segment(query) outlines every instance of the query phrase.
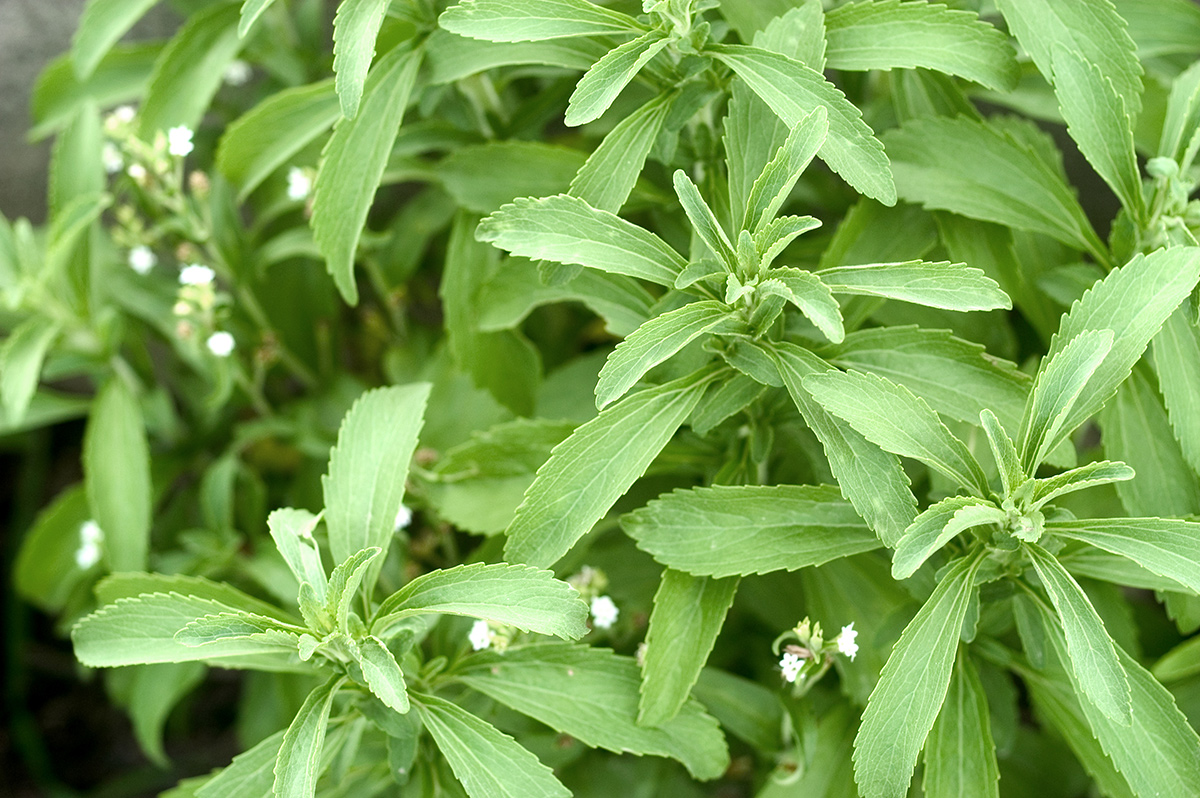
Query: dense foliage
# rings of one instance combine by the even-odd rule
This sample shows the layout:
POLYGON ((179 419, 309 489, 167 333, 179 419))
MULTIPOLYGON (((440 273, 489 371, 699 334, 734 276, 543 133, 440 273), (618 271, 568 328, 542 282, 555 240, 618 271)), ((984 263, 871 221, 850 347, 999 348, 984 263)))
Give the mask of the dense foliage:
POLYGON ((186 20, 169 42, 120 43, 155 0, 89 0, 71 51, 46 69, 34 93, 35 137, 54 136, 48 225, 0 219, 0 397, 8 440, 85 416, 81 481, 58 494, 25 534, 13 581, 22 597, 55 616, 80 662, 128 712, 145 755, 164 764, 163 724, 214 667, 244 671, 237 729, 243 752, 221 770, 181 781, 170 798, 379 796, 964 796, 1200 796, 1200 494, 1200 201, 1200 8, 1186 0, 859 0, 461 0, 176 0, 186 20))

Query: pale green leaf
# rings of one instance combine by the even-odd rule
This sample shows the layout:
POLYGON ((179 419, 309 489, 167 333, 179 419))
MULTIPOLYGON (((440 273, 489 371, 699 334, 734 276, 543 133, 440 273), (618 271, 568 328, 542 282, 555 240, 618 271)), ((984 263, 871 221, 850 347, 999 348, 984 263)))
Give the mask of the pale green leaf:
POLYGON ((962 77, 1000 91, 1015 89, 1019 72, 1014 52, 1005 35, 970 11, 952 9, 938 3, 883 1, 850 3, 830 11, 825 17, 828 66, 835 69, 854 70, 880 70, 924 68, 962 77))
POLYGON ((928 798, 999 798, 999 772, 991 727, 987 696, 975 668, 967 656, 957 658, 947 695, 925 747, 924 795, 928 798))
MULTIPOLYGON (((352 602, 359 588, 366 582, 365 594, 370 595, 371 582, 367 580, 368 571, 374 564, 374 571, 378 573, 379 557, 383 553, 380 547, 369 547, 355 553, 337 565, 330 575, 324 607, 324 616, 332 626, 333 631, 350 634, 349 615, 352 602)), ((307 591, 302 590, 302 598, 307 591)))
POLYGON ((987 524, 1003 524, 1007 515, 1001 510, 972 497, 953 496, 936 503, 917 516, 897 545, 893 561, 892 574, 895 579, 908 579, 935 552, 939 550, 950 540, 962 532, 975 527, 987 524))
POLYGON ((4 341, 0 351, 0 398, 8 424, 16 425, 21 422, 37 387, 46 353, 60 332, 60 324, 46 317, 34 315, 18 325, 4 341))
POLYGON ((675 171, 673 175, 673 185, 680 202, 694 230, 713 254, 731 270, 737 263, 734 247, 709 206, 705 201, 696 186, 682 169, 675 171))
POLYGON ((988 277, 980 270, 962 264, 914 260, 896 263, 883 263, 834 267, 821 270, 818 275, 834 293, 883 297, 933 307, 959 311, 1008 309, 1012 307, 1011 301, 994 280, 988 277))
POLYGON ((980 424, 986 435, 1000 474, 1005 496, 1011 496, 1028 478, 1021 466, 1019 454, 995 414, 989 409, 985 409, 980 412, 980 424))
POLYGON ((1135 471, 1123 462, 1097 461, 1035 482, 1031 499, 1031 509, 1037 509, 1058 496, 1097 485, 1132 479, 1135 471))
POLYGON ((896 644, 868 701, 854 745, 854 768, 857 784, 864 798, 901 798, 907 794, 916 761, 946 697, 956 656, 960 634, 975 587, 974 579, 982 560, 978 555, 957 560, 907 627, 896 644))
MULTIPOLYGON (((191 621, 176 633, 175 640, 182 645, 195 648, 210 645, 214 643, 241 639, 252 640, 258 636, 273 632, 293 633, 298 636, 304 629, 282 624, 270 618, 249 614, 241 611, 211 614, 191 621)), ((282 642, 284 638, 277 638, 282 642)))
POLYGON ((731 733, 761 751, 779 750, 783 709, 778 692, 761 684, 714 667, 707 667, 702 670, 692 693, 715 718, 731 733))
POLYGON ((90 77, 102 59, 119 39, 151 8, 156 4, 158 0, 89 0, 79 20, 72 43, 71 56, 76 75, 82 80, 90 77))
POLYGON ((12 580, 16 594, 25 600, 49 612, 61 612, 81 583, 88 578, 87 573, 76 560, 77 553, 84 543, 81 533, 83 525, 91 516, 83 483, 78 483, 59 493, 48 506, 41 509, 32 525, 22 536, 19 549, 12 567, 12 580))
POLYGON ((1200 637, 1192 637, 1179 644, 1162 656, 1153 666, 1152 673, 1156 679, 1166 682, 1173 682, 1188 678, 1200 672, 1200 637))
POLYGON ((86 489, 93 516, 104 534, 103 546, 111 569, 115 571, 139 571, 145 569, 149 546, 152 506, 152 491, 149 447, 140 404, 128 386, 118 377, 113 377, 101 390, 94 401, 83 443, 83 463, 86 489))
POLYGON ((315 794, 316 784, 323 764, 321 754, 332 704, 336 692, 344 682, 344 677, 334 676, 309 694, 284 734, 274 768, 275 779, 272 790, 275 798, 309 798, 315 794))
POLYGON ((757 232, 772 222, 803 172, 823 145, 828 135, 828 113, 824 106, 817 106, 814 110, 802 118, 792 129, 787 138, 751 186, 746 202, 745 213, 740 225, 743 229, 757 232))
POLYGON ((275 0, 244 0, 240 13, 240 18, 238 26, 238 35, 244 38, 249 32, 257 20, 275 0))
POLYGON ((1182 453, 1193 470, 1200 471, 1200 328, 1186 305, 1176 310, 1165 322, 1160 333, 1153 340, 1152 349, 1153 361, 1170 421, 1182 453))
POLYGON ((215 581, 202 577, 183 574, 166 574, 135 572, 123 572, 108 575, 95 585, 94 592, 98 603, 102 605, 110 604, 122 598, 134 598, 143 594, 156 593, 171 593, 208 600, 225 606, 229 611, 238 610, 275 619, 285 624, 295 623, 295 618, 277 607, 250 595, 228 583, 215 581))
POLYGON ((89 77, 81 80, 75 73, 70 52, 47 63, 34 84, 30 101, 30 113, 35 125, 27 134, 28 141, 39 141, 70 124, 81 108, 90 103, 102 108, 134 100, 143 95, 155 62, 162 47, 162 42, 142 43, 115 46, 102 59, 89 77))
POLYGON ((455 82, 487 70, 510 65, 539 64, 581 71, 585 71, 610 50, 600 39, 586 38, 568 38, 529 42, 493 42, 459 36, 439 27, 425 40, 426 62, 429 68, 429 85, 439 85, 455 82))
POLYGON ((1088 519, 1073 521, 1056 521, 1048 524, 1047 531, 1063 537, 1087 543, 1098 548, 1130 559, 1149 571, 1177 582, 1193 593, 1200 594, 1200 523, 1173 519, 1145 518, 1121 518, 1117 519, 1088 519))
POLYGON ((567 126, 579 126, 595 120, 605 112, 620 93, 644 66, 668 45, 669 41, 661 32, 653 31, 626 43, 612 50, 594 64, 581 79, 569 100, 564 121, 567 126))
POLYGON ((787 299, 793 304, 833 343, 841 343, 845 338, 844 325, 839 305, 821 278, 809 272, 791 268, 779 268, 767 272, 767 278, 781 281, 788 291, 787 299))
POLYGON ((127 709, 138 743, 151 761, 163 768, 171 767, 163 745, 163 729, 169 715, 182 698, 192 691, 203 680, 207 670, 202 663, 189 662, 131 666, 128 668, 129 682, 127 701, 127 709))
POLYGON ((403 674, 392 653, 379 639, 373 636, 368 636, 359 642, 357 652, 359 665, 367 686, 375 696, 389 708, 400 713, 409 712, 410 704, 403 674))
POLYGON ((341 0, 334 21, 334 54, 333 69, 335 74, 336 90, 343 116, 352 119, 357 115, 369 69, 374 53, 376 40, 390 0, 341 0))
POLYGON ((493 213, 506 204, 528 197, 547 197, 566 192, 575 176, 588 160, 585 153, 577 149, 539 141, 509 140, 457 147, 436 165, 436 174, 444 188, 464 210, 482 214, 493 213))
POLYGON ((609 132, 580 169, 571 183, 569 194, 580 198, 598 210, 617 213, 628 198, 677 96, 674 92, 658 95, 624 118, 609 132))
POLYGON ((739 578, 717 579, 666 569, 663 573, 649 621, 642 668, 641 691, 637 722, 644 726, 659 727, 673 719, 686 702, 719 634, 736 593, 739 578))
POLYGON ((1200 63, 1194 63, 1177 76, 1172 83, 1161 134, 1157 155, 1173 159, 1182 164, 1190 139, 1200 122, 1200 63))
POLYGON ((796 570, 879 548, 879 540, 835 487, 777 485, 773 486, 714 486, 666 494, 621 519, 622 528, 644 549, 666 566, 700 576, 724 577, 796 570))
POLYGON ((497 42, 535 41, 565 37, 633 33, 643 33, 646 29, 627 15, 584 0, 465 0, 442 13, 438 20, 440 27, 463 36, 497 42))
POLYGON ((743 82, 735 81, 731 86, 730 97, 723 123, 724 133, 722 141, 724 146, 729 192, 730 215, 733 220, 742 221, 746 218, 745 203, 753 184, 789 135, 790 129, 783 120, 743 82))
POLYGON ((315 515, 303 509, 282 508, 274 511, 267 518, 268 529, 277 548, 298 582, 311 584, 319 602, 324 600, 327 582, 326 572, 321 560, 320 550, 312 534, 321 519, 321 514, 315 515))
POLYGON ((783 216, 770 221, 754 235, 754 242, 760 257, 760 268, 767 268, 797 236, 821 226, 821 222, 810 216, 783 216))
POLYGON ((282 729, 263 740, 248 750, 234 757, 232 762, 210 779, 195 792, 196 798, 271 798, 274 779, 273 770, 286 730, 282 729))

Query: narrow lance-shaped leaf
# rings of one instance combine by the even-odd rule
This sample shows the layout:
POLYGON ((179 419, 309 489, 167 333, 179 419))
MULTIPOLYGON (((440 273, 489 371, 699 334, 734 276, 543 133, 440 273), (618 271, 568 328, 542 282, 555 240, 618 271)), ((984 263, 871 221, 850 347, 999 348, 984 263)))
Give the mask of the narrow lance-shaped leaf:
POLYGON ((1200 327, 1185 304, 1175 311, 1164 324, 1160 333, 1154 338, 1152 347, 1153 361, 1170 421, 1182 453, 1193 470, 1200 473, 1200 327))
POLYGON ((771 280, 779 280, 787 289, 787 299, 793 304, 833 343, 841 343, 845 337, 844 324, 839 306, 829 289, 820 278, 809 272, 791 268, 781 268, 768 271, 766 276, 771 280))
POLYGON ((59 324, 42 316, 32 316, 15 328, 0 347, 0 401, 8 424, 15 425, 21 422, 36 390, 46 353, 61 329, 59 324))
POLYGON ((992 410, 985 409, 980 412, 980 422, 988 441, 999 470, 1005 495, 1010 496, 1027 478, 1021 466, 1019 453, 992 410))
POLYGON ((1135 475, 1134 470, 1123 462, 1097 461, 1062 473, 1055 476, 1037 480, 1034 486, 1031 501, 1031 509, 1037 509, 1058 496, 1097 485, 1132 479, 1135 475))
POLYGON ((878 548, 881 542, 835 487, 777 485, 773 486, 714 486, 670 493, 621 518, 622 527, 642 548, 668 567, 699 576, 723 577, 795 570, 878 548))
POLYGON ((1055 608, 1066 639, 1071 667, 1084 694, 1105 716, 1127 727, 1131 721, 1130 692, 1128 678, 1117 657, 1113 642, 1087 596, 1058 560, 1036 544, 1026 544, 1026 551, 1055 608))
POLYGON ((972 497, 954 496, 941 500, 921 513, 908 528, 896 547, 892 571, 893 577, 897 579, 907 579, 934 553, 959 533, 980 525, 1002 523, 1007 516, 1003 511, 972 497))
POLYGON ((375 636, 368 636, 359 642, 357 649, 358 662, 367 686, 376 697, 392 710, 401 713, 409 712, 410 703, 403 674, 391 651, 375 636))
POLYGON ((539 471, 507 532, 505 559, 544 567, 553 564, 591 528, 646 469, 692 411, 717 373, 707 369, 628 397, 580 427, 552 452, 551 457, 539 471))
POLYGON ((983 798, 999 798, 999 773, 989 716, 988 699, 976 670, 969 657, 964 656, 957 659, 947 695, 925 747, 924 794, 930 798, 961 798, 968 795, 983 798))
MULTIPOLYGON (((355 594, 364 583, 368 572, 374 563, 376 574, 382 549, 378 547, 369 547, 355 553, 336 566, 330 575, 324 610, 325 616, 332 625, 334 631, 349 633, 349 613, 355 594)), ((372 585, 367 581, 367 594, 372 585)))
POLYGON ((1048 524, 1047 531, 1063 537, 1080 541, 1132 560, 1153 573, 1172 579, 1193 593, 1200 594, 1200 523, 1173 519, 1145 518, 1122 518, 1118 519, 1088 519, 1073 521, 1058 521, 1048 524))
POLYGON ((275 778, 272 793, 279 798, 307 798, 314 795, 322 764, 321 753, 334 696, 344 681, 343 677, 334 677, 309 694, 284 735, 274 767, 275 778))
POLYGON ((638 723, 647 726, 659 726, 675 717, 686 701, 707 660, 737 591, 739 578, 715 579, 668 569, 663 573, 650 618, 642 669, 638 723))
POLYGON ((152 7, 156 4, 158 0, 89 0, 78 23, 72 44, 71 58, 76 74, 81 80, 89 77, 112 46, 152 7))
POLYGON ((465 0, 443 12, 438 21, 440 27, 462 36, 498 42, 536 41, 566 37, 646 32, 645 28, 627 15, 584 0, 465 0))
POLYGON ((672 93, 658 95, 624 118, 608 133, 577 173, 571 184, 569 193, 584 200, 596 209, 617 213, 628 198, 677 95, 672 93))
POLYGON ((234 757, 231 763, 213 776, 196 790, 196 798, 270 798, 274 781, 273 770, 286 730, 282 729, 263 740, 248 750, 234 757))
POLYGON ((247 35, 257 20, 275 0, 244 0, 240 13, 241 17, 238 26, 238 35, 243 38, 247 35))
POLYGON ((853 295, 877 296, 955 311, 988 310, 999 308, 1011 309, 1011 301, 995 281, 988 277, 980 270, 962 264, 914 260, 905 262, 842 266, 822 270, 817 274, 834 293, 853 295))
POLYGON ((855 742, 854 763, 856 781, 864 798, 901 798, 907 793, 917 758, 943 703, 949 686, 960 634, 975 587, 973 582, 983 558, 974 555, 957 560, 900 637, 867 704, 855 742))
POLYGON ((344 0, 338 6, 334 22, 334 61, 333 66, 337 91, 343 116, 353 119, 357 114, 368 72, 374 52, 375 44, 389 0, 344 0))
POLYGON ((701 195, 698 189, 685 172, 680 169, 673 174, 673 183, 675 191, 686 214, 696 232, 716 257, 726 264, 727 268, 733 269, 737 262, 733 246, 710 208, 701 195))
POLYGON ((305 510, 281 508, 272 512, 267 518, 268 528, 277 548, 299 583, 307 582, 312 586, 319 601, 324 599, 327 581, 324 567, 321 561, 320 550, 313 536, 313 532, 321 519, 321 514, 314 515, 305 510))
POLYGON ((645 64, 666 47, 669 41, 663 34, 655 31, 643 35, 612 50, 597 62, 581 79, 569 100, 564 122, 569 126, 583 125, 600 117, 645 64))
POLYGON ((785 141, 752 185, 746 201, 745 214, 741 224, 742 229, 758 231, 773 220, 803 172, 825 142, 829 130, 828 113, 824 106, 818 106, 793 127, 785 141))
POLYGON ((110 380, 95 399, 83 443, 83 461, 86 489, 93 516, 103 533, 109 564, 114 571, 144 571, 148 552, 152 505, 152 488, 150 470, 150 455, 142 413, 137 399, 119 376, 110 380))

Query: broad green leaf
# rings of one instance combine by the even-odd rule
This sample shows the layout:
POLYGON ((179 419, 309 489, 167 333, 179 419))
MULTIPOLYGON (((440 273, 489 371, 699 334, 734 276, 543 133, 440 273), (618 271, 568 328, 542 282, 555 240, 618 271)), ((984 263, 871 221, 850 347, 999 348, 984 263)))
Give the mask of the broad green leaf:
POLYGON ((151 8, 156 4, 158 0, 89 0, 82 13, 72 42, 71 57, 76 75, 82 80, 91 76, 102 59, 119 39, 151 8))
POLYGON ((680 202, 694 230, 713 254, 731 270, 736 266, 737 260, 733 246, 710 207, 704 200, 696 186, 682 169, 675 171, 673 175, 673 185, 680 202))
POLYGON ((1095 255, 1100 262, 1106 262, 1106 251, 1061 173, 1008 130, 967 118, 928 117, 909 121, 900 128, 888 132, 884 138, 900 198, 933 209, 946 210, 972 218, 1044 234, 1095 255))
POLYGON ((569 193, 582 199, 598 210, 617 213, 624 204, 633 188, 677 95, 670 93, 658 95, 624 118, 611 130, 572 180, 569 193))
POLYGON ((410 460, 421 428, 430 385, 421 383, 406 386, 375 389, 364 393, 355 403, 342 422, 337 443, 331 453, 328 473, 322 479, 326 507, 324 517, 329 534, 330 549, 334 562, 341 563, 359 551, 371 547, 388 548, 395 529, 395 519, 403 498, 410 460))
POLYGON ((298 582, 311 584, 318 601, 324 601, 327 586, 326 572, 321 560, 320 548, 312 535, 322 517, 301 509, 282 508, 274 511, 269 515, 267 521, 269 532, 284 560, 298 582))
POLYGON ((1003 309, 1012 309, 1011 301, 994 280, 988 277, 980 270, 962 264, 914 260, 897 263, 884 263, 834 267, 821 270, 818 275, 834 293, 883 297, 927 306, 960 311, 1003 309))
POLYGON ((579 126, 595 120, 603 114, 625 87, 647 63, 666 47, 669 41, 661 32, 653 31, 613 49, 591 67, 579 82, 568 103, 564 123, 569 126, 579 126))
POLYGON ((344 682, 344 677, 335 676, 311 692, 284 734, 274 768, 273 794, 279 798, 307 798, 315 794, 316 784, 323 764, 321 754, 334 695, 344 682))
POLYGON ((272 95, 237 119, 227 128, 220 141, 216 158, 217 168, 239 188, 239 198, 244 199, 276 169, 331 127, 341 115, 332 79, 312 84, 285 89, 272 95))
POLYGON ((1111 352, 1088 382, 1086 388, 1063 426, 1073 430, 1101 407, 1127 377, 1151 339, 1200 279, 1200 247, 1178 247, 1154 252, 1147 256, 1137 255, 1124 266, 1115 270, 1088 291, 1063 319, 1059 331, 1052 341, 1048 357, 1052 357, 1070 341, 1085 330, 1112 329, 1118 332, 1111 352))
POLYGON ((768 573, 780 570, 791 571, 878 548, 879 540, 848 502, 842 499, 836 487, 778 485, 774 486, 713 486, 666 494, 621 519, 622 528, 644 549, 666 566, 695 575, 721 577, 768 573))
POLYGON ((1003 15, 1009 30, 1048 80, 1054 80, 1054 50, 1056 45, 1078 52, 1087 63, 1095 65, 1103 75, 1111 81, 1128 114, 1135 119, 1141 107, 1142 83, 1142 70, 1126 25, 1109 0, 1065 0, 1048 4, 1042 0, 997 0, 996 7, 1003 15))
POLYGON ((833 343, 841 343, 845 337, 844 325, 840 309, 830 290, 820 278, 810 272, 789 268, 772 269, 767 274, 769 279, 778 280, 787 288, 788 294, 786 298, 793 304, 833 343))
POLYGON ((892 574, 895 579, 908 579, 935 552, 939 550, 950 540, 962 532, 975 527, 987 524, 1001 524, 1007 519, 1004 511, 972 497, 954 496, 941 500, 924 511, 915 519, 897 545, 893 560, 892 574))
POLYGON ((123 380, 115 376, 101 390, 93 404, 83 444, 83 463, 86 489, 93 517, 103 532, 108 564, 115 571, 139 571, 145 569, 149 546, 152 506, 152 488, 150 472, 150 455, 141 408, 138 401, 123 380))
POLYGON ((877 534, 885 545, 895 546, 917 513, 917 504, 909 486, 909 480, 896 456, 882 450, 851 427, 827 412, 802 385, 805 375, 832 372, 833 367, 806 350, 789 343, 776 343, 769 351, 783 382, 805 421, 820 440, 842 493, 877 534))
POLYGON ((1200 637, 1192 637, 1179 644, 1162 656, 1154 665, 1152 671, 1155 678, 1161 681, 1170 682, 1178 681, 1200 673, 1200 637))
POLYGON ((829 412, 843 419, 865 437, 891 453, 921 461, 978 495, 988 495, 987 479, 969 449, 948 430, 928 404, 905 388, 873 374, 832 371, 804 378, 804 388, 829 412))
POLYGON ((616 346, 600 372, 595 390, 597 407, 601 409, 620 398, 651 369, 674 355, 699 336, 720 331, 735 324, 736 320, 726 306, 714 300, 705 300, 692 303, 649 320, 616 346))
POLYGON ((114 573, 99 581, 94 588, 96 599, 102 605, 111 604, 122 598, 134 598, 143 594, 158 593, 169 593, 216 602, 226 608, 216 612, 238 610, 275 619, 285 624, 291 624, 296 621, 291 615, 268 603, 252 596, 225 582, 219 582, 198 576, 134 572, 114 573))
POLYGON ((610 50, 600 39, 586 38, 568 38, 531 42, 500 43, 464 37, 439 28, 426 39, 426 60, 430 73, 428 79, 430 85, 440 85, 455 82, 481 72, 509 65, 539 64, 581 71, 585 71, 610 50))
POLYGON ((510 649, 502 655, 488 651, 471 656, 454 675, 462 682, 497 701, 535 719, 588 745, 616 752, 670 757, 683 763, 694 778, 707 780, 719 777, 729 765, 728 753, 717 722, 693 699, 688 699, 676 716, 655 729, 637 725, 640 673, 634 658, 618 656, 606 649, 564 644, 543 644, 510 649))
POLYGON ((1115 193, 1135 221, 1143 225, 1147 217, 1134 143, 1133 121, 1125 111, 1125 103, 1117 93, 1113 83, 1098 66, 1085 59, 1078 51, 1056 44, 1053 49, 1053 77, 1060 108, 1071 135, 1088 161, 1115 193))
POLYGON ((344 299, 351 304, 357 304, 358 293, 353 274, 357 245, 399 129, 420 65, 422 51, 405 44, 395 48, 378 60, 368 77, 359 114, 353 119, 342 119, 325 148, 313 191, 311 223, 315 242, 326 260, 328 269, 344 299))
POLYGON ((210 779, 195 792, 196 798, 270 798, 274 779, 273 770, 286 730, 282 729, 263 740, 248 750, 234 757, 232 762, 210 779))
POLYGON ((0 398, 8 424, 20 424, 36 390, 47 351, 60 332, 60 325, 46 316, 31 316, 15 328, 0 347, 0 398))
POLYGON ((48 176, 49 213, 52 217, 68 206, 71 201, 81 196, 101 194, 106 188, 106 178, 101 159, 103 135, 100 117, 97 106, 92 102, 83 102, 70 124, 58 134, 53 147, 48 176))
POLYGON ((403 617, 427 613, 442 613, 480 618, 514 626, 523 630, 575 640, 586 633, 587 606, 572 587, 554 577, 552 572, 520 565, 474 563, 430 572, 416 578, 384 601, 378 610, 371 627, 378 630, 403 617))
POLYGON ((1062 473, 1055 476, 1037 480, 1034 486, 1031 501, 1031 509, 1037 509, 1057 496, 1083 489, 1096 485, 1132 479, 1135 475, 1133 469, 1121 462, 1097 461, 1062 473))
POLYGON ((549 460, 539 471, 507 532, 505 559, 545 567, 553 564, 610 509, 614 502, 639 478, 695 407, 717 372, 707 369, 662 385, 638 392, 613 405, 582 426, 554 450, 549 460))
POLYGON ((1021 426, 1020 441, 1024 473, 1033 473, 1048 453, 1073 431, 1064 424, 1092 375, 1112 350, 1114 339, 1112 329, 1083 331, 1045 361, 1037 376, 1021 426))
POLYGON ((852 70, 880 70, 926 68, 965 78, 1000 91, 1016 88, 1019 71, 1014 52, 1005 35, 970 11, 952 9, 937 3, 884 0, 880 2, 846 4, 827 13, 825 18, 828 66, 835 69, 852 70))
POLYGON ((706 667, 701 672, 692 694, 713 714, 728 731, 763 752, 778 750, 781 744, 779 732, 782 721, 783 708, 777 691, 753 681, 714 667, 706 667))
POLYGON ((643 33, 646 29, 627 15, 584 0, 465 0, 442 13, 438 20, 440 27, 462 36, 498 42, 535 41, 565 37, 633 33, 643 33))
POLYGON ((817 105, 823 105, 828 113, 828 135, 820 151, 823 160, 857 190, 887 205, 895 204, 896 192, 887 155, 856 107, 817 71, 786 56, 754 47, 739 45, 712 45, 708 51, 732 69, 792 129, 817 105))
POLYGON ((1165 322, 1160 333, 1153 340, 1152 349, 1153 361, 1170 421, 1182 453, 1193 470, 1200 471, 1200 329, 1186 305, 1176 310, 1165 322))
POLYGON ((234 4, 220 3, 191 15, 159 55, 137 120, 141 138, 151 142, 156 133, 181 124, 195 131, 222 83, 225 70, 242 48, 244 41, 237 35, 238 8, 234 4))
POLYGON ((1047 525, 1047 531, 1063 537, 1080 541, 1132 560, 1153 573, 1173 580, 1194 593, 1200 593, 1200 523, 1173 519, 1145 518, 1123 518, 1119 519, 1088 519, 1073 521, 1056 521, 1047 525))
POLYGON ((1021 466, 1018 451, 994 413, 988 409, 980 411, 980 424, 986 435, 1000 474, 1005 496, 1010 496, 1028 479, 1021 466))
POLYGON ((568 264, 574 264, 643 279, 670 287, 686 263, 680 255, 657 236, 609 212, 598 210, 579 198, 561 195, 537 199, 520 199, 484 219, 476 230, 476 236, 516 255, 568 264))
POLYGON ((745 212, 740 225, 741 229, 757 231, 772 222, 805 169, 823 145, 828 135, 828 113, 823 106, 817 106, 814 110, 802 118, 792 129, 787 138, 751 186, 746 202, 745 212))
POLYGON ((695 433, 705 437, 718 425, 733 415, 747 408, 764 393, 765 387, 757 381, 741 373, 737 373, 721 383, 705 395, 693 413, 689 423, 695 433))
POLYGON ((854 745, 854 770, 858 786, 865 798, 901 798, 907 794, 916 761, 946 697, 956 656, 960 634, 975 587, 974 578, 983 559, 976 555, 957 560, 900 637, 867 704, 854 745))
POLYGON ((343 116, 352 119, 357 115, 367 75, 374 53, 376 40, 388 6, 388 0, 343 0, 338 6, 334 22, 334 56, 333 69, 335 74, 336 90, 343 116))
POLYGON ((1127 727, 1131 721, 1130 690, 1128 678, 1118 659, 1114 645, 1088 597, 1057 559, 1035 544, 1026 544, 1025 549, 1055 608, 1065 636, 1072 670, 1076 681, 1085 696, 1107 717, 1127 727))
POLYGON ((202 663, 162 663, 151 665, 131 666, 128 670, 128 695, 117 699, 125 704, 139 745, 151 761, 161 768, 171 767, 163 745, 162 737, 164 726, 170 713, 183 697, 192 691, 204 678, 207 670, 202 663))
POLYGON ((257 20, 275 0, 244 0, 240 13, 240 18, 238 26, 238 35, 244 38, 249 32, 257 20))
POLYGON ((739 578, 715 579, 667 569, 663 573, 650 618, 642 669, 641 692, 637 721, 642 726, 659 727, 673 719, 685 703, 711 652, 737 591, 739 578))
POLYGON ((405 713, 409 711, 410 704, 402 671, 390 650, 377 637, 369 636, 360 641, 358 645, 358 664, 368 687, 374 695, 388 707, 396 712, 405 713))
POLYGON ((988 700, 977 672, 967 656, 957 658, 947 695, 925 746, 924 794, 930 798, 960 798, 964 796, 977 796, 981 798, 999 798, 999 772, 989 716, 988 700))
POLYGON ((540 762, 536 756, 490 724, 452 703, 436 697, 421 695, 415 700, 422 720, 459 781, 463 784, 470 798, 570 798, 571 794, 555 777, 552 771, 540 762))

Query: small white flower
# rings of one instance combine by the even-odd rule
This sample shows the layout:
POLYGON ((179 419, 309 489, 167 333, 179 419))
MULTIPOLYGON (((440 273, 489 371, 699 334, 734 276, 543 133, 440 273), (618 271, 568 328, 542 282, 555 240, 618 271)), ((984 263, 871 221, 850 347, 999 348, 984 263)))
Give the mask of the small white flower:
POLYGON ((85 570, 96 564, 101 559, 101 550, 100 545, 104 537, 103 532, 97 523, 93 520, 88 520, 79 527, 80 545, 75 552, 75 561, 78 567, 85 570))
POLYGON ((487 621, 483 620, 477 620, 473 625, 468 636, 469 642, 471 643, 473 650, 477 651, 489 648, 492 644, 493 634, 487 621))
POLYGON ((219 357, 226 357, 230 355, 234 349, 235 345, 235 341, 232 335, 225 331, 217 331, 208 337, 206 344, 211 353, 219 357))
POLYGON ((229 63, 224 73, 223 78, 224 82, 234 86, 241 86, 248 82, 252 75, 252 67, 246 62, 239 59, 235 59, 229 63))
POLYGON ((132 122, 136 115, 136 110, 130 105, 123 105, 114 109, 112 113, 112 117, 120 122, 128 124, 132 122))
POLYGON ((287 175, 287 194, 288 198, 294 201, 301 201, 307 199, 312 187, 312 180, 306 171, 298 167, 291 167, 287 175))
POLYGON ((602 629, 608 629, 612 627, 618 618, 619 610, 611 598, 605 594, 592 599, 590 607, 594 627, 602 629))
POLYGON ((127 174, 136 181, 140 182, 145 179, 147 173, 144 167, 138 163, 131 163, 126 170, 127 174))
POLYGON ((102 162, 106 172, 111 175, 121 171, 124 167, 124 160, 118 148, 112 142, 108 142, 103 145, 101 156, 102 162))
POLYGON ((783 654, 779 663, 783 677, 787 682, 791 683, 795 682, 804 664, 804 660, 796 654, 788 652, 783 654))
POLYGON ((847 656, 853 661, 858 651, 859 647, 856 642, 858 632, 853 629, 853 621, 851 624, 844 626, 836 639, 836 641, 839 652, 847 656))
POLYGON ((408 527, 412 520, 412 510, 403 504, 401 504, 397 512, 394 523, 394 530, 397 531, 408 527))
POLYGON ((191 153, 194 148, 192 141, 193 135, 193 131, 189 128, 185 126, 178 126, 172 128, 167 131, 168 144, 168 152, 172 155, 184 157, 191 153))
POLYGON ((147 274, 157 264, 157 259, 153 252, 147 246, 139 245, 131 249, 128 256, 128 265, 137 273, 141 275, 147 274))
POLYGON ((215 273, 211 268, 198 264, 190 264, 181 270, 179 280, 182 285, 194 285, 199 286, 211 284, 215 278, 215 273))

